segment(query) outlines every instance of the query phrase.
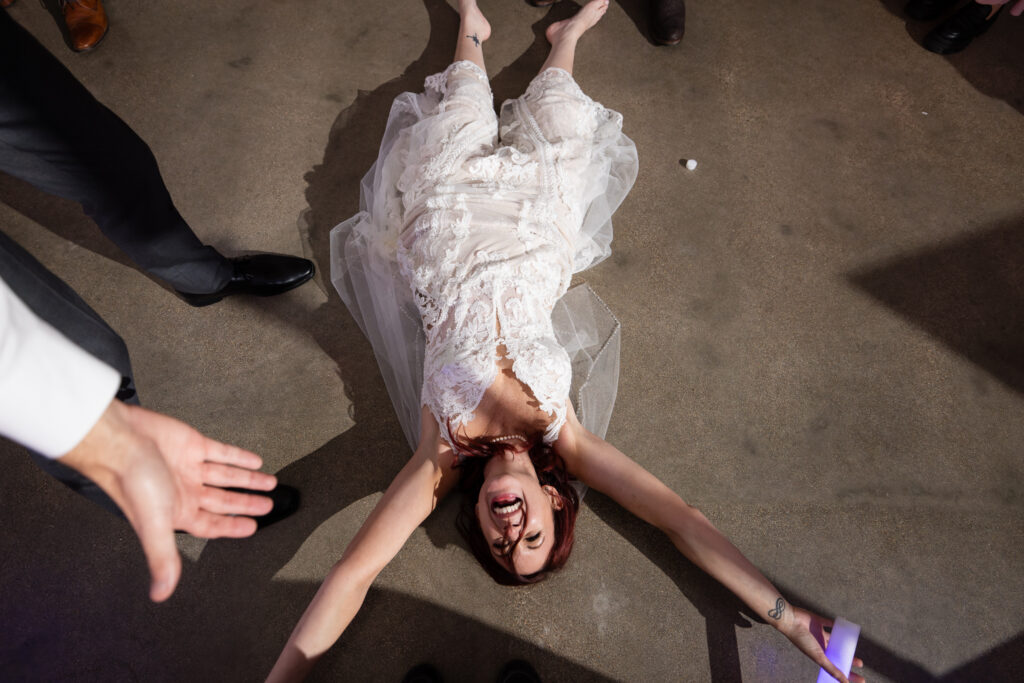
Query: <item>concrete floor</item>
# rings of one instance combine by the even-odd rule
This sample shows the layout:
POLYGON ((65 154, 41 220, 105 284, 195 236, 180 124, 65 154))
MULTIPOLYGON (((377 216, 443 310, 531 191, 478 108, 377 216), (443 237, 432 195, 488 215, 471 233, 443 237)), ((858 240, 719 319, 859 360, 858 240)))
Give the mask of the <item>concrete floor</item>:
MULTIPOLYGON (((871 681, 1016 681, 1024 657, 1024 200, 1024 20, 1004 17, 966 53, 943 59, 917 45, 927 27, 904 21, 898 1, 690 3, 686 37, 678 48, 656 48, 647 40, 644 0, 620 0, 579 48, 576 78, 594 98, 621 112, 642 159, 638 182, 617 215, 613 258, 582 275, 621 319, 624 333, 620 390, 608 437, 707 514, 797 604, 863 624, 860 648, 871 681)), ((127 340, 143 403, 265 456, 266 468, 303 491, 305 505, 294 517, 243 541, 180 540, 186 564, 181 585, 168 604, 149 604, 144 559, 128 526, 68 492, 35 469, 18 446, 2 442, 0 557, 0 680, 257 681, 264 677, 318 584, 409 453, 367 345, 327 280, 327 232, 358 208, 358 179, 372 162, 391 99, 447 65, 456 30, 456 16, 442 0, 241 2, 107 0, 111 32, 94 54, 71 54, 51 16, 34 1, 21 0, 10 11, 151 145, 179 208, 203 239, 230 254, 252 249, 306 254, 318 262, 318 282, 272 300, 232 300, 193 310, 130 265, 75 206, 0 177, 0 226, 78 290, 127 340)), ((811 681, 817 669, 768 626, 751 623, 736 600, 680 557, 666 539, 594 492, 586 498, 571 566, 546 584, 516 591, 491 584, 455 533, 451 503, 426 523, 378 580, 358 618, 316 669, 312 680, 397 680, 416 662, 431 660, 452 681, 489 681, 510 657, 529 658, 546 680, 811 681)), ((519 94, 544 58, 545 12, 518 0, 481 0, 495 30, 486 52, 498 99, 519 94)))

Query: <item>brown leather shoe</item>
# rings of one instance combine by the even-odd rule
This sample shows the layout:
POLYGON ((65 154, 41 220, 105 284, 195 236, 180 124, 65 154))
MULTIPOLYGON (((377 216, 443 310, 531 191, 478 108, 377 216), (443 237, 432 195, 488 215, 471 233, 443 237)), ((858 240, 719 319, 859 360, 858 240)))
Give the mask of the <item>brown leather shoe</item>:
POLYGON ((683 38, 685 27, 685 9, 684 0, 651 0, 651 11, 652 31, 655 42, 661 45, 674 45, 679 43, 683 38))
POLYGON ((101 0, 61 0, 60 4, 68 31, 72 50, 78 52, 91 50, 99 44, 106 34, 108 27, 108 22, 101 0))

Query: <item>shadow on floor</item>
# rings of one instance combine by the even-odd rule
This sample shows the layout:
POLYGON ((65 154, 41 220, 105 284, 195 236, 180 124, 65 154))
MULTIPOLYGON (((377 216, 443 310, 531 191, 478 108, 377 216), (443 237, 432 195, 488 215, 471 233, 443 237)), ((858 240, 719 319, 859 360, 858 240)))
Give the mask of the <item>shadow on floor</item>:
MULTIPOLYGON (((301 538, 309 508, 250 539, 210 541, 197 564, 186 560, 180 587, 168 603, 154 606, 146 598, 146 566, 127 523, 99 510, 36 470, 22 453, 4 453, 8 476, 0 485, 0 496, 7 501, 33 490, 20 508, 18 529, 4 531, 3 548, 14 547, 14 536, 36 540, 16 554, 7 553, 0 566, 0 610, 4 615, 3 638, 0 642, 0 680, 150 681, 262 681, 318 585, 312 582, 272 581, 290 539, 301 538)), ((444 607, 387 589, 374 588, 342 641, 319 662, 310 680, 368 680, 397 681, 416 663, 429 660, 453 680, 492 681, 499 667, 511 657, 528 659, 550 680, 610 681, 586 667, 444 607)), ((338 495, 335 506, 343 507, 379 482, 321 475, 322 493, 338 495)), ((347 444, 333 442, 319 452, 317 464, 329 466, 327 453, 347 444)), ((20 450, 4 442, 0 450, 20 450)))
POLYGON ((1024 393, 1024 245, 1024 220, 1024 216, 961 238, 849 274, 848 278, 854 285, 985 370, 1001 382, 1020 393, 1024 393))
POLYGON ((601 520, 629 542, 670 578, 704 618, 711 683, 730 683, 742 680, 737 640, 735 627, 750 628, 752 621, 763 621, 754 616, 749 608, 727 589, 694 565, 681 557, 679 551, 669 543, 662 532, 640 520, 597 491, 589 490, 586 497, 586 504, 601 520))
MULTIPOLYGON (((1024 393, 1024 267, 1024 220, 1023 216, 961 238, 849 274, 848 278, 853 284, 915 325, 929 333, 1015 391, 1024 393)), ((897 667, 893 680, 930 680, 955 682, 1013 680, 1024 657, 1024 632, 941 677, 926 677, 922 671, 897 667)), ((858 651, 876 670, 885 671, 874 665, 877 655, 870 645, 858 651)))
POLYGON ((617 0, 619 5, 636 27, 638 32, 650 45, 667 49, 667 47, 661 45, 654 40, 652 31, 651 20, 651 0, 617 0))
MULTIPOLYGON (((933 55, 935 59, 944 59, 959 72, 964 79, 984 95, 1005 101, 1020 113, 1024 114, 1024 36, 1024 17, 1012 17, 1005 8, 994 25, 983 35, 976 39, 962 52, 950 55, 933 55)), ((905 22, 907 33, 919 46, 927 33, 943 19, 932 22, 920 22, 909 19, 903 10, 907 0, 881 0, 882 4, 894 15, 905 22)))
POLYGON ((983 655, 961 666, 938 679, 943 683, 974 683, 980 681, 1010 681, 1019 678, 1021 664, 1024 660, 1024 633, 1019 633, 1014 637, 987 652, 983 655))
MULTIPOLYGON (((0 678, 7 680, 207 680, 246 681, 262 679, 318 586, 312 582, 272 581, 273 576, 316 525, 325 509, 342 509, 383 484, 382 468, 347 469, 348 476, 329 476, 350 446, 341 436, 317 451, 306 466, 317 479, 303 488, 309 503, 295 516, 249 539, 210 542, 198 563, 186 562, 180 587, 170 602, 156 606, 146 601, 146 566, 128 525, 69 492, 37 470, 16 446, 0 442, 8 466, 0 486, 0 500, 19 500, 17 524, 0 527, 0 546, 16 548, 15 538, 34 538, 33 546, 5 555, 0 565, 0 610, 4 615, 4 638, 0 646, 0 678)), ((344 638, 318 664, 310 680, 398 680, 415 662, 431 661, 453 680, 490 681, 505 659, 518 656, 532 662, 546 680, 605 681, 609 678, 530 643, 444 607, 388 589, 374 588, 344 638), (379 656, 382 648, 402 656, 379 656)), ((741 680, 733 628, 748 625, 743 608, 729 592, 684 560, 663 536, 593 490, 587 495, 587 505, 672 579, 706 619, 711 682, 730 683, 741 680)), ((871 670, 891 680, 912 683, 1012 680, 1024 652, 1023 632, 943 676, 936 676, 863 634, 857 649, 871 670)), ((828 612, 780 583, 779 589, 796 603, 818 613, 828 612)), ((449 512, 442 509, 440 518, 427 523, 445 527, 454 539, 449 512)))
MULTIPOLYGON (((714 683, 737 683, 743 680, 740 664, 735 628, 751 628, 752 622, 765 623, 732 593, 693 564, 681 558, 679 552, 660 531, 636 518, 627 511, 596 491, 587 491, 586 503, 607 525, 629 542, 673 581, 704 618, 710 670, 708 679, 714 683)), ((870 638, 870 634, 863 633, 858 643, 857 655, 864 660, 869 670, 901 683, 930 683, 938 679, 924 668, 870 638)), ((825 616, 833 614, 829 608, 809 602, 796 591, 774 580, 783 595, 793 604, 825 616)))
POLYGON ((103 235, 94 221, 86 215, 77 202, 48 194, 21 180, 0 171, 0 201, 52 233, 78 246, 112 261, 145 274, 143 270, 133 263, 116 245, 103 235))

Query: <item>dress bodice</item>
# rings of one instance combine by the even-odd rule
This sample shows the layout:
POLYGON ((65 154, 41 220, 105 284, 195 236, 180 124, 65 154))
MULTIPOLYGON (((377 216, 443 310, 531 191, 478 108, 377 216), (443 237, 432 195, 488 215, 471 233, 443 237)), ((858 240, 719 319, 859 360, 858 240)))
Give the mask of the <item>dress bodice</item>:
POLYGON ((447 438, 447 420, 453 430, 473 420, 475 409, 496 377, 499 347, 504 346, 515 376, 530 388, 541 409, 552 418, 543 438, 554 441, 565 419, 572 369, 567 353, 556 341, 550 313, 567 288, 572 273, 572 249, 557 231, 530 229, 530 221, 512 220, 493 208, 494 198, 485 194, 475 200, 463 193, 444 208, 427 209, 404 234, 397 255, 405 278, 411 284, 426 335, 422 399, 438 420, 447 438))

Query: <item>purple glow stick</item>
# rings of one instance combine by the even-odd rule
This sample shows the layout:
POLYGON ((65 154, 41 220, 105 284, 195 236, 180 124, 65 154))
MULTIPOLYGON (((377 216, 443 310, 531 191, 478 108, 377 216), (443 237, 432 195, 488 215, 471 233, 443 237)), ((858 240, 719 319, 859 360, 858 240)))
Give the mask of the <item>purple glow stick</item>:
MULTIPOLYGON (((860 626, 841 617, 837 617, 832 628, 829 642, 825 652, 826 656, 844 675, 849 676, 860 631, 860 626)), ((835 683, 835 679, 822 667, 818 673, 817 683, 835 683)))

